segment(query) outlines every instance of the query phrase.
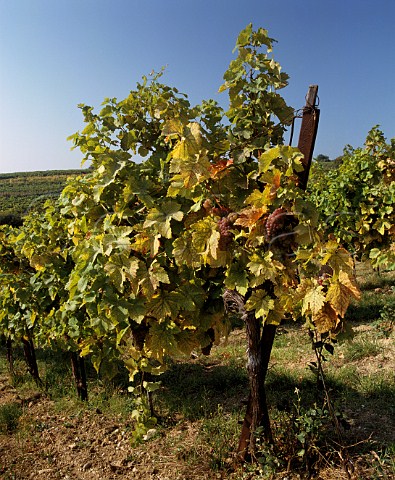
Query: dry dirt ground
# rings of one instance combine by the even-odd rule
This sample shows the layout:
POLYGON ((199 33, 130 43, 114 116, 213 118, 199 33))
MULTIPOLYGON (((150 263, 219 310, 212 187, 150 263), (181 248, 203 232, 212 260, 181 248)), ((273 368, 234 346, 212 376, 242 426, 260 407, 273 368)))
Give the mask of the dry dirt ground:
MULTIPOLYGON (((0 478, 9 480, 30 479, 53 480, 51 479, 77 480, 149 479, 166 480, 209 478, 223 478, 215 475, 204 477, 200 468, 198 474, 190 471, 177 460, 176 452, 164 452, 160 437, 150 442, 149 448, 132 448, 124 423, 117 416, 111 417, 102 415, 100 411, 83 411, 76 415, 64 414, 54 411, 53 402, 38 393, 30 398, 21 399, 17 396, 15 390, 6 383, 4 376, 0 381, 0 404, 18 401, 23 406, 24 412, 20 419, 18 431, 12 434, 0 435, 0 478), (162 466, 170 473, 162 473, 162 466)), ((176 437, 182 434, 185 427, 173 430, 168 434, 176 437)), ((191 432, 187 432, 193 437, 193 426, 189 426, 191 432)))
MULTIPOLYGON (((51 480, 184 480, 244 479, 249 480, 263 477, 226 472, 214 472, 210 467, 208 457, 205 465, 204 452, 195 452, 202 461, 195 463, 183 458, 179 448, 181 443, 184 452, 199 448, 194 444, 199 428, 199 422, 182 422, 139 447, 133 448, 130 442, 130 427, 119 416, 104 414, 99 410, 82 408, 78 411, 65 408, 63 412, 47 397, 37 391, 23 397, 10 384, 7 375, 1 375, 0 380, 0 405, 19 403, 23 412, 16 432, 0 435, 0 478, 4 480, 20 480, 24 479, 51 480)), ((360 438, 366 438, 373 429, 389 441, 395 442, 395 419, 390 417, 387 412, 380 412, 380 416, 373 416, 361 408, 350 413, 354 420, 353 428, 368 429, 360 432, 360 438)), ((382 354, 368 360, 361 360, 357 366, 363 375, 369 374, 378 368, 391 370, 395 369, 395 346, 392 338, 384 340, 386 344, 382 354)), ((361 458, 360 470, 365 472, 354 479, 392 478, 389 476, 374 476, 374 470, 370 470, 366 458, 374 459, 376 454, 373 450, 368 457, 361 458)), ((331 469, 315 478, 322 480, 336 480, 347 479, 344 472, 331 469)), ((301 477, 284 474, 274 478, 285 480, 297 479, 301 477)), ((337 360, 341 368, 341 357, 337 360)))

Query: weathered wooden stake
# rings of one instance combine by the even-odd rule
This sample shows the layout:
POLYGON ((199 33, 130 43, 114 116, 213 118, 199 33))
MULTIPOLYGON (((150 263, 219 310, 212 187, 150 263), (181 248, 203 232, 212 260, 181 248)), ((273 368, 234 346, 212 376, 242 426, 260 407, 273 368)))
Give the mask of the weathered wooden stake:
POLYGON ((299 175, 299 185, 304 191, 307 187, 308 178, 315 144, 318 127, 320 110, 318 109, 316 105, 318 94, 318 85, 310 85, 306 97, 306 104, 303 109, 301 129, 299 135, 298 148, 304 156, 303 162, 304 170, 299 175))

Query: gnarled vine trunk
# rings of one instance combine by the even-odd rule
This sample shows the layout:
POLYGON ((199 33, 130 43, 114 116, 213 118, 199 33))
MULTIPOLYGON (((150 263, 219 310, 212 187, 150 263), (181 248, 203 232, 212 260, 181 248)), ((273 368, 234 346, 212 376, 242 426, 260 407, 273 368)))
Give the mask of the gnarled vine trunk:
POLYGON ((246 322, 246 329, 248 345, 248 363, 247 367, 250 383, 250 391, 247 408, 239 441, 238 452, 239 459, 246 460, 248 456, 253 456, 255 453, 255 432, 259 427, 263 427, 263 435, 266 442, 273 443, 273 438, 270 421, 266 396, 265 385, 266 376, 276 329, 275 325, 265 325, 261 330, 260 321, 250 312, 246 322))
POLYGON ((11 377, 13 377, 15 372, 14 371, 14 366, 13 353, 12 342, 11 337, 7 337, 6 342, 6 355, 9 372, 11 377))
POLYGON ((86 373, 85 363, 84 358, 78 355, 77 352, 71 352, 71 364, 73 376, 77 390, 77 394, 80 400, 84 401, 88 401, 88 391, 86 373))
POLYGON ((265 382, 272 348, 276 330, 276 325, 264 325, 262 328, 260 320, 256 318, 254 312, 247 312, 245 308, 245 298, 238 293, 230 290, 226 290, 223 296, 226 310, 230 310, 234 311, 240 315, 246 326, 247 343, 248 347, 247 354, 248 359, 247 368, 250 385, 250 392, 248 400, 246 412, 243 423, 237 453, 240 460, 244 461, 254 456, 255 452, 255 432, 259 427, 263 427, 263 434, 266 442, 273 443, 273 438, 268 410, 265 387, 265 382))
POLYGON ((23 347, 25 360, 28 368, 29 373, 31 374, 38 386, 42 386, 42 381, 39 375, 38 367, 37 362, 33 340, 30 338, 23 337, 22 340, 23 347))

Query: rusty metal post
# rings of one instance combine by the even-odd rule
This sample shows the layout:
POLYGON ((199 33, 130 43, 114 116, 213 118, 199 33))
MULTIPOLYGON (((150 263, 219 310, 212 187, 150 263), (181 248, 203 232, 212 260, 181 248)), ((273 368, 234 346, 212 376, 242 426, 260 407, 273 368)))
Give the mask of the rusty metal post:
POLYGON ((306 104, 303 109, 301 129, 299 135, 298 148, 304 156, 304 158, 302 162, 304 167, 303 171, 299 173, 299 185, 301 189, 306 190, 308 179, 318 127, 320 110, 316 106, 318 90, 318 85, 310 85, 306 97, 306 104))

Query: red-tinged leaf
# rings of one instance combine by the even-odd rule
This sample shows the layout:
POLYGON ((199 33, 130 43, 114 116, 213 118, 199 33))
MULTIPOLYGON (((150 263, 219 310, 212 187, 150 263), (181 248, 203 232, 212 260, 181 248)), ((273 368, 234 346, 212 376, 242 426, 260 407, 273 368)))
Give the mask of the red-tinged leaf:
POLYGON ((281 177, 282 175, 280 171, 276 171, 273 176, 273 179, 271 189, 271 196, 274 197, 276 196, 277 191, 281 184, 281 177))
POLYGON ((233 165, 233 159, 223 159, 218 161, 214 164, 211 164, 209 169, 210 173, 210 177, 213 179, 217 178, 219 173, 225 171, 229 166, 233 165))
POLYGON ((235 222, 235 225, 244 226, 242 227, 250 228, 254 226, 258 221, 267 211, 267 207, 265 206, 261 208, 248 208, 241 211, 239 216, 235 222))

